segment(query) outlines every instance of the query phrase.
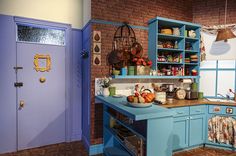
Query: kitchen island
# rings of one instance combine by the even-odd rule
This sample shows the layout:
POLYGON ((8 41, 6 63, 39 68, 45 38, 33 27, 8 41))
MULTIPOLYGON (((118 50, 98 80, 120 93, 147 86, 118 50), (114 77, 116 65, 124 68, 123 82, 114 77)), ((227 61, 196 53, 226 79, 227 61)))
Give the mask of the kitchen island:
POLYGON ((214 142, 210 142, 208 139, 208 121, 213 117, 217 116, 236 117, 236 103, 212 102, 205 99, 201 100, 175 100, 170 103, 162 105, 152 105, 151 107, 143 108, 135 108, 127 104, 125 97, 121 98, 117 98, 97 96, 96 99, 100 101, 104 104, 104 112, 103 116, 104 122, 104 153, 109 156, 113 154, 106 154, 106 149, 112 150, 112 148, 118 149, 122 149, 129 155, 135 155, 131 152, 127 152, 130 150, 126 148, 124 141, 119 139, 111 127, 111 119, 115 119, 117 123, 122 124, 138 136, 143 139, 145 149, 144 154, 147 156, 154 156, 158 154, 158 156, 171 156, 173 152, 206 145, 234 150, 236 149, 231 145, 214 142), (128 124, 124 123, 120 118, 110 112, 111 109, 119 113, 134 121, 128 124))
POLYGON ((117 135, 110 124, 111 122, 111 118, 115 120, 117 124, 121 125, 129 130, 142 139, 144 151, 141 151, 145 154, 143 155, 154 156, 158 153, 158 156, 172 156, 172 140, 173 118, 173 114, 172 110, 159 106, 155 105, 145 108, 135 108, 128 105, 125 98, 115 98, 109 97, 97 96, 96 99, 100 101, 104 104, 103 118, 104 138, 104 154, 108 156, 115 152, 119 151, 120 152, 126 153, 126 155, 133 155, 135 154, 124 146, 125 142, 117 136, 117 135), (134 121, 128 124, 123 121, 119 119, 108 110, 114 110, 118 112, 128 118, 134 121))

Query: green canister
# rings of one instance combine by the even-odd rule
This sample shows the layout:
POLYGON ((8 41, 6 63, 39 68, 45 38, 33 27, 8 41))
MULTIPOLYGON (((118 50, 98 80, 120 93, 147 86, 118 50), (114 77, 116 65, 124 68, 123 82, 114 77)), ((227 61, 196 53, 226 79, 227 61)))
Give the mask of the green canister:
POLYGON ((203 99, 204 95, 203 92, 198 92, 198 99, 203 99))
POLYGON ((135 66, 128 66, 128 75, 135 75, 135 66))
POLYGON ((116 87, 109 87, 109 88, 110 95, 108 96, 112 96, 116 94, 116 87))
POLYGON ((191 86, 191 90, 197 92, 198 90, 198 84, 196 83, 192 83, 191 86))

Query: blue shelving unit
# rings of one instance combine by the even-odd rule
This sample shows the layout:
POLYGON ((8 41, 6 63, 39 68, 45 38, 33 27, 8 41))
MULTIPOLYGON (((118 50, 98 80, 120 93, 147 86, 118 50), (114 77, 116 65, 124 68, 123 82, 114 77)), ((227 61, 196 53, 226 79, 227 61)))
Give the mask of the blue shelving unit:
POLYGON ((156 18, 150 20, 149 23, 149 36, 148 53, 149 57, 153 62, 152 69, 159 70, 163 68, 168 68, 169 66, 174 67, 181 67, 184 71, 182 75, 180 76, 158 76, 158 78, 162 78, 160 77, 167 78, 193 78, 198 80, 199 76, 191 76, 191 72, 193 69, 197 70, 197 71, 199 75, 200 55, 200 32, 201 26, 193 23, 175 20, 160 17, 156 17, 156 18), (182 61, 179 62, 181 63, 172 62, 174 63, 168 62, 158 62, 158 55, 165 55, 166 52, 169 56, 171 54, 178 55, 182 55, 182 61), (159 30, 165 28, 171 29, 175 28, 179 28, 180 32, 180 36, 173 35, 161 34, 159 30), (175 42, 177 43, 178 47, 177 49, 171 48, 163 48, 159 46, 158 45, 158 41, 164 42, 168 41, 175 42), (191 55, 197 55, 198 62, 194 63, 185 63, 185 58, 190 58, 191 55), (188 31, 192 30, 196 33, 196 37, 191 37, 185 32, 190 32, 188 31), (191 48, 187 48, 186 44, 190 45, 191 48), (185 74, 190 73, 187 75, 185 74))

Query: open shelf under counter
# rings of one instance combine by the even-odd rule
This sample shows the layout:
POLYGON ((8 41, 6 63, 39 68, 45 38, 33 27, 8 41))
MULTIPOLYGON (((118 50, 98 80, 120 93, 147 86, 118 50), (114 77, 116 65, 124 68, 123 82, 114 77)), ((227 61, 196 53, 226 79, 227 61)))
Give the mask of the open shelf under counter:
POLYGON ((161 39, 174 40, 180 40, 184 38, 183 36, 170 35, 159 33, 158 34, 158 38, 161 39))
POLYGON ((123 156, 133 156, 131 155, 126 151, 116 147, 107 147, 109 148, 104 148, 104 152, 105 156, 116 156, 117 154, 118 153, 122 155, 123 156))
POLYGON ((167 48, 158 48, 158 52, 183 52, 184 50, 183 49, 179 49, 167 48))
POLYGON ((116 118, 116 117, 107 112, 104 112, 105 114, 111 117, 120 125, 126 128, 134 134, 141 138, 142 140, 146 141, 146 137, 145 137, 141 134, 133 129, 135 128, 133 127, 132 126, 125 123, 117 119, 116 118))
POLYGON ((105 132, 106 132, 110 133, 119 144, 121 146, 126 150, 122 150, 121 148, 114 147, 106 148, 104 149, 104 153, 107 152, 105 153, 109 156, 115 156, 113 155, 117 154, 118 151, 122 153, 119 154, 124 154, 124 156, 135 156, 135 154, 128 149, 124 144, 124 140, 123 142, 112 129, 106 126, 104 128, 105 132))
POLYGON ((126 76, 120 75, 114 75, 116 76, 112 76, 112 78, 119 79, 182 79, 187 78, 196 79, 200 77, 198 76, 160 76, 144 75, 124 75, 126 76))

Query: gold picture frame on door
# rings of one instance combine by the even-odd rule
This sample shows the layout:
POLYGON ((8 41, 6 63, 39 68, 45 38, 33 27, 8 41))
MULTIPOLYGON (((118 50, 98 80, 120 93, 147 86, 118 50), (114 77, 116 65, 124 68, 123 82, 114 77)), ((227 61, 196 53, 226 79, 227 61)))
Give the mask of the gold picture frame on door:
POLYGON ((35 65, 34 69, 38 72, 38 71, 43 72, 47 71, 48 73, 51 69, 51 59, 50 55, 48 55, 36 54, 34 57, 34 67, 35 65))

